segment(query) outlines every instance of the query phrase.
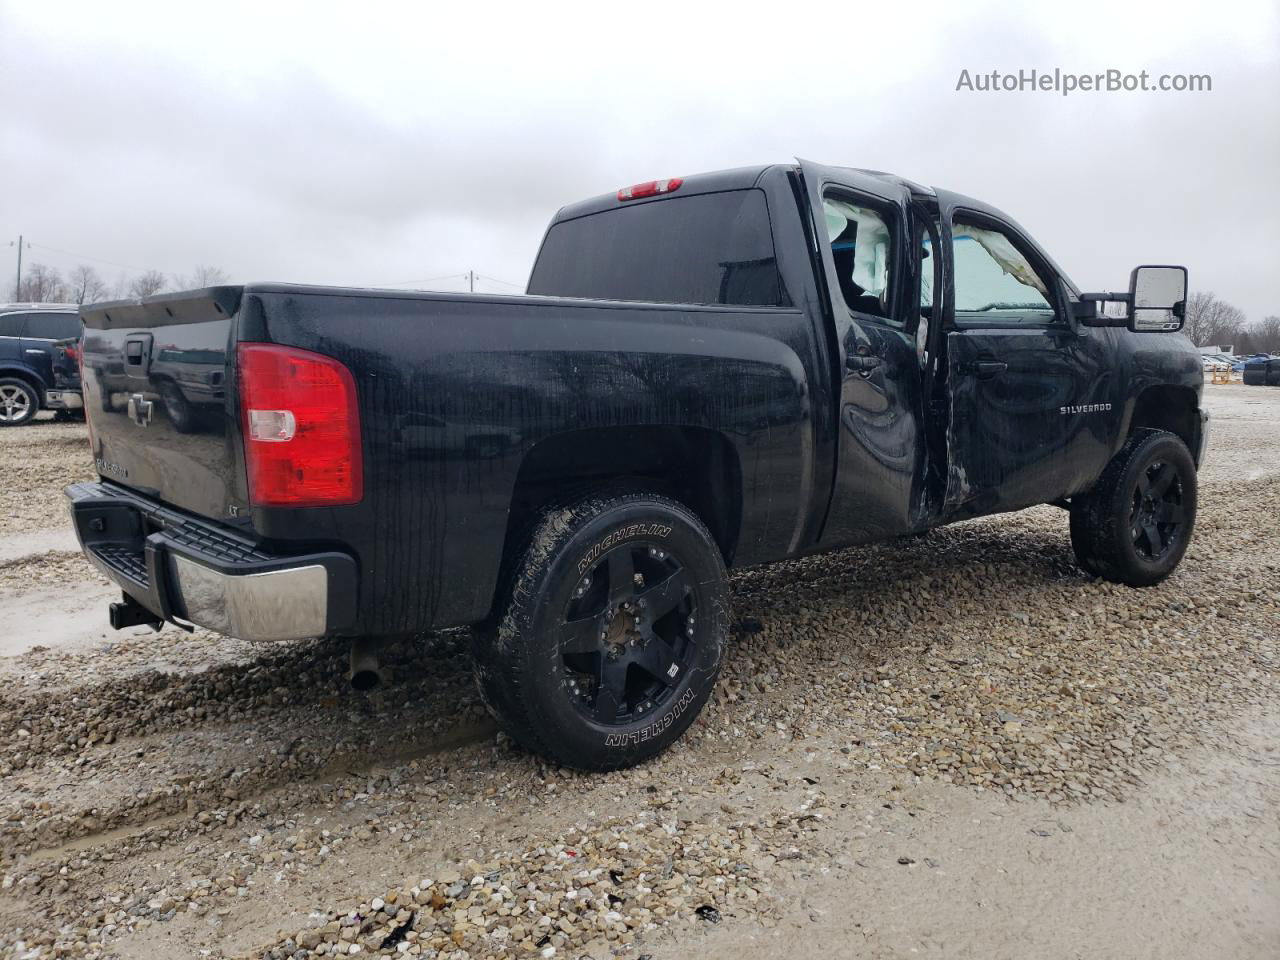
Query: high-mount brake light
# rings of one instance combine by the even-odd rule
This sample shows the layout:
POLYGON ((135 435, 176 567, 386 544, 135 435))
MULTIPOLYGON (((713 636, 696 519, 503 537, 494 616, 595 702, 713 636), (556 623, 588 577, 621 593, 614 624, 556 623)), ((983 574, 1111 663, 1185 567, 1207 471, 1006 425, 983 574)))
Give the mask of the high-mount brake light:
POLYGON ((683 178, 676 177, 667 179, 650 181, 619 189, 616 194, 619 201, 626 201, 645 198, 670 193, 678 189, 683 184, 683 178))
POLYGON ((360 429, 355 382, 349 370, 336 359, 305 350, 263 343, 240 343, 236 350, 242 425, 250 501, 255 505, 290 507, 330 506, 358 503, 364 494, 360 429))

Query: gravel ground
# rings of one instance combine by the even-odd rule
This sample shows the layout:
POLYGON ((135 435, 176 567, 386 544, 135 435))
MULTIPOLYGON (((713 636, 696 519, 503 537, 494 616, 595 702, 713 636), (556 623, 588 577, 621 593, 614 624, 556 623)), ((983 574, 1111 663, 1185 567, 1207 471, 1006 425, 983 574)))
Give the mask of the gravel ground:
MULTIPOLYGON (((79 555, 56 550, 0 564, 0 619, 28 652, 0 661, 0 953, 7 956, 294 957, 350 955, 623 957, 832 955, 1270 957, 1280 954, 1280 525, 1280 390, 1205 386, 1215 424, 1196 537, 1178 574, 1143 592, 1091 580, 1073 565, 1063 512, 1049 507, 957 525, 917 538, 743 572, 733 578, 737 631, 715 700, 678 748, 639 769, 591 777, 555 768, 516 750, 485 716, 471 686, 464 634, 426 635, 391 652, 394 683, 372 698, 344 690, 345 651, 336 643, 253 646, 205 634, 91 631, 78 643, 43 644, 13 617, 31 591, 64 589, 69 605, 103 588, 79 555)), ((81 425, 44 424, 0 433, 0 449, 19 475, 0 506, 0 539, 64 523, 60 487, 91 473, 81 425)))
POLYGON ((6 467, 6 483, 0 487, 0 535, 49 529, 66 525, 67 516, 62 490, 67 484, 96 479, 89 452, 86 428, 83 423, 69 422, 64 423, 42 418, 29 426, 0 430, 0 448, 6 467))

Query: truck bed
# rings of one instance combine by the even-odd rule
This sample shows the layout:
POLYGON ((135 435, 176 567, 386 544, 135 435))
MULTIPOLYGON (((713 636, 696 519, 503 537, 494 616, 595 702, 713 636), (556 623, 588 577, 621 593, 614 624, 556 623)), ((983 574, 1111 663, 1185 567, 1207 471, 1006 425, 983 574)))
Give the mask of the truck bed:
POLYGON ((817 355, 816 332, 800 310, 773 307, 699 306, 521 296, 496 296, 254 284, 95 305, 83 310, 85 395, 95 459, 102 479, 197 521, 215 524, 272 555, 337 550, 358 565, 362 590, 351 633, 390 633, 479 620, 491 607, 504 542, 519 510, 519 488, 553 463, 559 484, 593 471, 593 436, 621 424, 636 428, 635 443, 683 444, 680 455, 756 481, 750 516, 726 516, 721 522, 749 533, 734 543, 738 563, 781 556, 799 541, 816 495, 812 468, 812 424, 805 358, 817 355), (245 342, 280 344, 334 357, 352 372, 358 397, 364 477, 361 502, 334 507, 282 508, 251 504, 247 487, 240 406, 236 395, 236 345, 245 342))

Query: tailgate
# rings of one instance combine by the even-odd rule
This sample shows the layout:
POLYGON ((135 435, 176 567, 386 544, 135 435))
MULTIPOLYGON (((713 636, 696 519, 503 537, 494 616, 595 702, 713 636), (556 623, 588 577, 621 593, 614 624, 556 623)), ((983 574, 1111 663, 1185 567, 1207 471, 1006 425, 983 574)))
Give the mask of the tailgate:
POLYGON ((83 393, 96 466, 100 476, 171 505, 217 520, 232 515, 231 502, 243 501, 244 477, 234 399, 228 392, 234 355, 235 321, 242 287, 222 287, 83 307, 83 393))

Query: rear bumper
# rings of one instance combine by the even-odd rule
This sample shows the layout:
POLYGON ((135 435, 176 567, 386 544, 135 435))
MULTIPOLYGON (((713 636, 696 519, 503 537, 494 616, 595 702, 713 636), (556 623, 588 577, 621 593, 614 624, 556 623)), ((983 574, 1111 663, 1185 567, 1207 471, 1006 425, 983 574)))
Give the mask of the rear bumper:
POLYGON ((90 562, 135 601, 162 620, 205 627, 228 636, 257 641, 300 639, 341 632, 353 625, 356 608, 357 570, 353 557, 339 551, 326 551, 287 556, 270 553, 233 531, 157 504, 128 490, 105 483, 86 483, 66 487, 72 520, 82 548, 90 562))
POLYGON ((45 390, 44 395, 44 406, 48 409, 82 409, 83 401, 80 391, 60 390, 45 390))

